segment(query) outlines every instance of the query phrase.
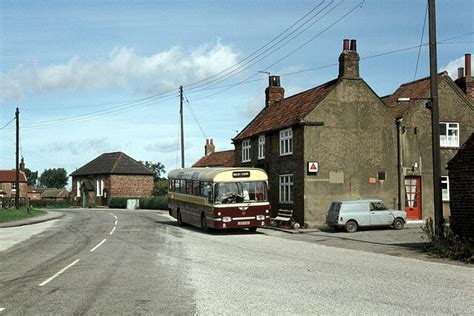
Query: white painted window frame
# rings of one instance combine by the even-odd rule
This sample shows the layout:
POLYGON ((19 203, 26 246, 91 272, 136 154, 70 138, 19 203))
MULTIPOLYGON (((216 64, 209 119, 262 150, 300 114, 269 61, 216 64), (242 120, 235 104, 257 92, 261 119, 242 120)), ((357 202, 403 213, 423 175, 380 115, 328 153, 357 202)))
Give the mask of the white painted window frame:
POLYGON ((258 159, 264 159, 265 157, 265 135, 260 135, 258 138, 258 159))
POLYGON ((293 174, 285 174, 279 176, 279 203, 284 204, 292 204, 293 202, 293 189, 294 185, 293 178, 293 174))
POLYGON ((438 124, 443 125, 441 124, 446 125, 446 134, 444 135, 441 134, 441 128, 440 131, 440 147, 456 148, 459 147, 460 128, 459 123, 455 122, 441 122, 438 124), (455 132, 455 136, 449 134, 454 131, 455 132))
POLYGON ((246 139, 242 141, 242 162, 249 162, 251 161, 250 157, 251 145, 251 141, 250 139, 246 139))
POLYGON ((446 189, 443 189, 442 187, 442 200, 445 201, 450 201, 450 197, 449 182, 449 177, 447 176, 441 176, 441 185, 446 184, 446 189))
POLYGON ((280 156, 292 155, 293 151, 293 137, 292 128, 286 128, 288 129, 281 130, 279 134, 279 138, 280 156))
POLYGON ((79 197, 81 196, 81 193, 80 188, 81 182, 78 180, 76 183, 76 196, 79 197))

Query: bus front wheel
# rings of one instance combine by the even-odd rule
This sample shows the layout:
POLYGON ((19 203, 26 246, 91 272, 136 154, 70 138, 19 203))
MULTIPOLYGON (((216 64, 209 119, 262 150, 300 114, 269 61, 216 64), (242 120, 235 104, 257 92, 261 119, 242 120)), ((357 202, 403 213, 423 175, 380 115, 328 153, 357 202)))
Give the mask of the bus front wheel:
POLYGON ((205 232, 209 232, 209 229, 207 224, 207 220, 205 215, 204 212, 201 216, 201 229, 205 232))

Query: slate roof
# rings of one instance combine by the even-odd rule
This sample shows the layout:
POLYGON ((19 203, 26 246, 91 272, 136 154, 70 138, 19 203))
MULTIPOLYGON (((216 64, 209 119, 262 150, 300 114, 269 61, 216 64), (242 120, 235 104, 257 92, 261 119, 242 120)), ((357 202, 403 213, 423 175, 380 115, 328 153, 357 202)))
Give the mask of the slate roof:
POLYGON ((298 123, 306 117, 328 94, 336 85, 338 82, 338 78, 321 85, 284 99, 264 108, 233 140, 242 140, 253 136, 259 134, 292 126, 298 123))
MULTIPOLYGON (((426 77, 421 79, 414 81, 402 84, 393 94, 383 97, 382 96, 382 100, 389 108, 396 117, 400 117, 404 115, 407 110, 415 106, 422 101, 426 103, 429 100, 420 100, 420 98, 430 98, 430 77, 426 77), (399 103, 397 98, 415 98, 415 100, 411 100, 408 102, 399 103)), ((448 73, 445 71, 438 74, 438 80, 441 80, 445 77, 449 77, 448 73)))
POLYGON ((115 174, 138 175, 154 175, 154 172, 146 168, 140 163, 122 152, 115 152, 111 153, 105 153, 75 171, 71 173, 71 176, 100 175, 98 174, 115 174))
POLYGON ((235 155, 234 150, 228 150, 226 151, 218 151, 202 157, 197 162, 192 165, 192 167, 235 167, 235 155))
MULTIPOLYGON (((8 183, 15 182, 16 180, 16 170, 0 170, 0 182, 4 182, 8 183)), ((24 172, 22 171, 20 171, 19 176, 19 181, 22 182, 27 182, 26 176, 24 172)))
POLYGON ((68 195, 68 191, 65 189, 46 188, 42 194, 41 195, 42 198, 52 198, 65 197, 68 195))

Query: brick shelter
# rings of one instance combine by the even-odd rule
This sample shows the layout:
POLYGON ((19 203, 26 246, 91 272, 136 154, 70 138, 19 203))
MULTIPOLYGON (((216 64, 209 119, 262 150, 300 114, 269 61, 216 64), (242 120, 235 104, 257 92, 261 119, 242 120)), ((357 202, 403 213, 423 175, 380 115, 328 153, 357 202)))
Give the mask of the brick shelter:
POLYGON ((102 154, 82 167, 71 173, 72 181, 72 191, 73 201, 76 205, 84 207, 103 206, 108 206, 112 197, 128 197, 133 198, 148 197, 152 195, 154 172, 148 169, 140 163, 122 152, 114 152, 102 154))
POLYGON ((451 213, 450 222, 450 226, 453 231, 460 236, 467 238, 474 239, 474 132, 468 139, 453 158, 448 163, 448 172, 450 180, 449 184, 451 213))

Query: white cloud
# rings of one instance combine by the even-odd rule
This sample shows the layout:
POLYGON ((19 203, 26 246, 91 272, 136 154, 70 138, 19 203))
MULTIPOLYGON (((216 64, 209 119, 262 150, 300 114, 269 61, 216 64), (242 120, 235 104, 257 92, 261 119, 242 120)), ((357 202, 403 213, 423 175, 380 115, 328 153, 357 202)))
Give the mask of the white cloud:
POLYGON ((141 55, 131 48, 117 48, 113 50, 104 58, 93 60, 84 60, 77 56, 64 63, 40 67, 34 66, 27 68, 23 64, 8 72, 0 74, 0 97, 6 100, 19 99, 27 94, 40 92, 45 93, 53 91, 88 91, 121 88, 128 88, 138 91, 146 92, 151 91, 155 92, 176 87, 180 84, 200 80, 231 66, 237 62, 238 55, 230 46, 223 44, 218 39, 215 43, 203 45, 190 51, 185 51, 179 47, 173 47, 167 50, 148 56, 141 55))
MULTIPOLYGON (((458 79, 458 68, 462 67, 463 69, 465 66, 465 61, 464 56, 460 57, 460 58, 450 61, 446 66, 441 68, 441 71, 447 71, 450 77, 454 80, 458 79)), ((471 65, 471 74, 473 70, 472 64, 471 65)))
POLYGON ((101 153, 109 151, 112 147, 108 142, 103 139, 87 139, 80 141, 60 142, 56 142, 45 145, 41 149, 42 152, 49 153, 53 152, 57 154, 59 152, 66 152, 72 155, 76 156, 84 153, 85 152, 97 153, 101 153))
MULTIPOLYGON (((159 141, 154 143, 150 143, 145 145, 145 150, 149 152, 170 153, 175 152, 180 150, 179 144, 177 140, 175 139, 166 139, 168 140, 159 141)), ((185 149, 190 149, 194 147, 192 143, 186 142, 185 143, 185 149)))

